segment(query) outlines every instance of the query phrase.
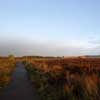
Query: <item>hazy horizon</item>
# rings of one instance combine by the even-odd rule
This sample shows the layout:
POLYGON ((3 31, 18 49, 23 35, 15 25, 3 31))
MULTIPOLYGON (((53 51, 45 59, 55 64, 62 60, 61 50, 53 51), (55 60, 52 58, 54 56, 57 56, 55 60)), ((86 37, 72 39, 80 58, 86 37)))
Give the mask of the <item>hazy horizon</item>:
POLYGON ((90 55, 100 55, 100 22, 99 17, 100 19, 100 12, 99 14, 100 8, 100 1, 98 0, 47 0, 1 0, 0 3, 0 56, 6 56, 10 54, 13 54, 17 56, 30 55, 51 56, 71 56, 90 55))

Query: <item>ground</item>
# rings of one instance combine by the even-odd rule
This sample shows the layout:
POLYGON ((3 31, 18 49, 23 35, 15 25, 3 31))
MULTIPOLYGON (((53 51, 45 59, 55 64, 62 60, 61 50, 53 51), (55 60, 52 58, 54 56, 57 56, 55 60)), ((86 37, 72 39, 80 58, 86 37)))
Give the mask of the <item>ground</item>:
POLYGON ((35 88, 32 87, 34 86, 32 86, 30 81, 28 80, 27 73, 25 69, 23 64, 21 63, 17 63, 17 65, 16 69, 13 74, 12 79, 12 81, 10 85, 6 88, 4 90, 0 96, 0 100, 39 100, 39 97, 36 92, 35 88))

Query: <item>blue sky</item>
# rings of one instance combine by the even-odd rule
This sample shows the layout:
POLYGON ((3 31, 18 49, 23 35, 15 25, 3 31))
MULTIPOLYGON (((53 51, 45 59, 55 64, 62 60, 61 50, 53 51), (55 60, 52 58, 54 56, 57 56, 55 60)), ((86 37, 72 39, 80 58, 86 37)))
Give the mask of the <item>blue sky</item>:
POLYGON ((53 56, 51 55, 58 56, 64 56, 62 55, 69 56, 75 55, 94 54, 100 54, 100 44, 99 46, 100 40, 100 0, 0 0, 0 46, 1 52, 0 50, 0 55, 7 55, 11 53, 12 53, 19 56, 20 55, 48 55, 53 56))

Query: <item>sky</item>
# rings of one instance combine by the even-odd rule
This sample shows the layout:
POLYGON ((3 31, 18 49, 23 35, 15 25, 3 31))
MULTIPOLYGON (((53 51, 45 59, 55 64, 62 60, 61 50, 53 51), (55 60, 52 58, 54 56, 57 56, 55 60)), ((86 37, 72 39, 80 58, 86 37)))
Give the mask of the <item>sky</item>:
POLYGON ((100 0, 0 0, 0 56, 5 56, 11 54, 13 54, 17 56, 30 55, 52 56, 68 56, 89 55, 100 55, 100 0))

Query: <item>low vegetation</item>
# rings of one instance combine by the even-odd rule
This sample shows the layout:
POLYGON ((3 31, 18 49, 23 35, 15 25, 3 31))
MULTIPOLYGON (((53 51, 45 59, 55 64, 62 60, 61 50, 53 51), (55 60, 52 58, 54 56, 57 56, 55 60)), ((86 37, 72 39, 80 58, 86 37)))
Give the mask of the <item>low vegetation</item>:
POLYGON ((23 62, 25 65, 28 72, 29 77, 35 85, 41 97, 41 100, 100 100, 100 95, 99 97, 100 91, 100 59, 88 58, 67 58, 65 59, 56 59, 50 60, 52 59, 46 60, 38 60, 30 59, 26 61, 23 62))
POLYGON ((8 56, 10 57, 1 57, 0 60, 0 90, 5 87, 9 84, 11 80, 11 76, 13 71, 15 67, 15 61, 13 56, 8 56))

